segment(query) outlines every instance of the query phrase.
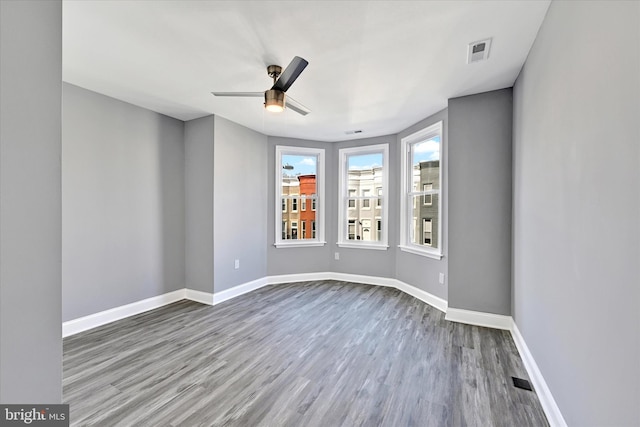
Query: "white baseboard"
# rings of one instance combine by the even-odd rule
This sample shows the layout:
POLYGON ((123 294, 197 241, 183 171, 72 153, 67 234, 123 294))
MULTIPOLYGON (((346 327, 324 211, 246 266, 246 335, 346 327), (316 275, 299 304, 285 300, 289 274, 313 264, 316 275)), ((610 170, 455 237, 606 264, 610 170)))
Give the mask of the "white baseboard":
POLYGON ((447 312, 448 308, 448 302, 445 300, 421 289, 417 288, 413 286, 400 281, 396 279, 396 288, 412 296, 445 313, 447 312))
POLYGON ((511 330, 513 323, 511 316, 500 315, 496 314, 459 309, 449 307, 446 311, 445 319, 450 321, 485 327, 506 330, 511 330))
POLYGON ((516 325, 512 317, 508 316, 451 308, 447 308, 445 319, 451 321, 480 326, 498 329, 509 330, 511 334, 522 359, 526 370, 531 380, 543 410, 551 427, 568 427, 536 363, 516 325))
POLYGON ((445 313, 445 320, 505 330, 510 330, 529 376, 531 379, 551 427, 568 427, 534 359, 516 325, 510 316, 450 308, 447 301, 430 293, 396 279, 331 272, 310 273, 269 276, 254 280, 217 293, 211 293, 188 289, 182 289, 97 313, 62 323, 63 338, 118 320, 160 307, 184 299, 191 300, 209 305, 215 305, 268 285, 306 281, 327 280, 336 280, 382 286, 393 287, 414 297, 445 313))
POLYGON ((269 284, 267 277, 263 277, 231 288, 220 292, 214 292, 213 297, 213 305, 223 302, 241 295, 247 293, 265 286, 269 284))
POLYGON ((543 377, 518 328, 514 321, 511 331, 512 336, 522 359, 527 372, 533 383, 535 390, 549 423, 551 427, 568 427, 543 377))
POLYGON ((214 294, 206 292, 190 289, 186 288, 185 291, 185 299, 191 300, 197 302, 204 304, 210 305, 214 305, 214 294))
POLYGON ((271 276, 267 276, 266 279, 269 285, 275 284, 290 283, 309 281, 326 280, 332 280, 331 275, 334 273, 324 272, 317 272, 315 273, 309 273, 291 274, 271 276))
POLYGON ((333 272, 319 272, 315 273, 310 273, 270 276, 267 277, 268 284, 272 284, 291 283, 304 281, 327 280, 335 280, 389 287, 393 287, 418 299, 443 312, 447 312, 447 301, 420 289, 396 279, 372 276, 333 272))
POLYGON ((117 307, 62 323, 62 336, 66 337, 131 316, 138 314, 181 300, 185 298, 185 289, 181 289, 165 294, 117 307))
POLYGON ((335 272, 330 274, 330 280, 336 280, 357 283, 397 288, 397 280, 389 278, 382 277, 361 275, 345 273, 339 273, 335 272))
POLYGON ((215 305, 268 285, 306 281, 325 280, 336 280, 390 287, 396 288, 444 312, 447 310, 447 302, 442 299, 422 290, 395 279, 343 273, 326 272, 294 274, 263 277, 231 288, 220 292, 210 293, 186 288, 104 311, 62 323, 63 337, 73 335, 100 326, 181 300, 186 299, 209 305, 215 305))

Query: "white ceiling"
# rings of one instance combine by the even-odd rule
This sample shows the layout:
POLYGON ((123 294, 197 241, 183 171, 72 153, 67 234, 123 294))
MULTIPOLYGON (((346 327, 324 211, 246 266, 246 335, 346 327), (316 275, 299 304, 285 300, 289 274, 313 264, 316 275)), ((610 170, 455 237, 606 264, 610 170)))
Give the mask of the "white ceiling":
POLYGON ((328 141, 377 136, 396 133, 446 107, 447 99, 512 86, 525 60, 551 1, 502 1, 124 1, 64 1, 63 6, 63 77, 64 81, 182 120, 216 114, 265 134, 328 141), (278 114, 265 111, 260 98, 221 98, 211 96, 210 91, 265 91, 272 83, 266 73, 266 66, 273 63, 285 67, 295 55, 305 58, 310 64, 287 93, 313 111, 308 116, 302 116, 290 110, 278 114), (493 37, 489 61, 466 65, 467 44, 493 37), (357 135, 346 135, 345 131, 358 129, 364 132, 357 135))

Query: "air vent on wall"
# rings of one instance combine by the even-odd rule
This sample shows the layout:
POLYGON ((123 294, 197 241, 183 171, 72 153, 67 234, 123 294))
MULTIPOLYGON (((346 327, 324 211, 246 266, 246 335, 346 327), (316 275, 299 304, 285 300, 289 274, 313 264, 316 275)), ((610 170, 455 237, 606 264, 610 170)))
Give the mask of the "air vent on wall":
POLYGON ((468 52, 467 63, 470 64, 476 62, 483 61, 488 59, 491 42, 491 38, 479 41, 472 43, 468 45, 468 52))

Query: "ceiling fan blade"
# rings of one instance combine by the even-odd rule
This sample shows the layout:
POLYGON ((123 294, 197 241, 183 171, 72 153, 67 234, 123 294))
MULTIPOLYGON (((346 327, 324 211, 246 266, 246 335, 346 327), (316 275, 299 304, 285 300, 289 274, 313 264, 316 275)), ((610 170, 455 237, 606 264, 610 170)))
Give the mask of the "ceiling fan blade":
POLYGON ((272 88, 286 92, 290 86, 291 86, 308 64, 309 62, 302 58, 295 56, 291 62, 279 77, 275 83, 272 88))
POLYGON ((311 110, 292 98, 288 96, 287 95, 285 106, 290 109, 304 116, 310 113, 312 111, 311 110))
POLYGON ((264 97, 264 92, 210 92, 215 96, 240 97, 264 97))

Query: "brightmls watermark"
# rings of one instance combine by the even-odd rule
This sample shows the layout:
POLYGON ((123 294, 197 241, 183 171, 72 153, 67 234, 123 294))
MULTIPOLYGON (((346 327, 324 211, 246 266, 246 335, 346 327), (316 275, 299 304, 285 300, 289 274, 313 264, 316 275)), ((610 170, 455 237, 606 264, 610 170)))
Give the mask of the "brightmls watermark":
POLYGON ((69 427, 69 404, 41 405, 0 404, 0 427, 21 426, 30 425, 28 426, 51 427, 69 427))

